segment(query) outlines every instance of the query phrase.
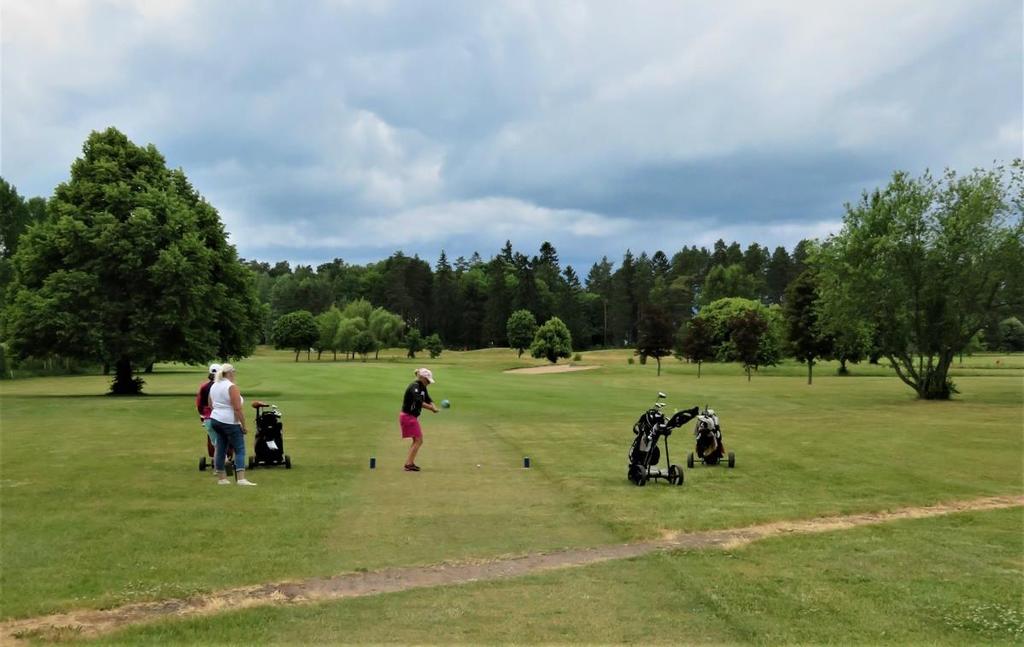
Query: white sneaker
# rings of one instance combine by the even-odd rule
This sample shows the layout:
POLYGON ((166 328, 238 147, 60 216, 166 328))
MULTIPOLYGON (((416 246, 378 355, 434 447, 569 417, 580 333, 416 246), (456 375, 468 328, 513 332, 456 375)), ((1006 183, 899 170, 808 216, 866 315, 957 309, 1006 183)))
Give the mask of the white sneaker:
POLYGON ((256 486, 257 484, 248 480, 249 479, 242 479, 237 481, 237 485, 244 486, 256 486))
POLYGON ((218 486, 219 485, 230 485, 231 481, 225 478, 222 478, 217 481, 218 486))

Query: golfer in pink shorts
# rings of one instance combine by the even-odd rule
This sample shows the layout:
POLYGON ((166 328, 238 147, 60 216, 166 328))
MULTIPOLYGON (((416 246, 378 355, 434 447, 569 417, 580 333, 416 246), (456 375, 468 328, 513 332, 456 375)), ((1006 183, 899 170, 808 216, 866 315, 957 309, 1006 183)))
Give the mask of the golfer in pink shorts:
POLYGON ((420 467, 415 464, 415 458, 422 443, 422 432, 418 418, 423 407, 437 413, 438 409, 433 403, 427 390, 427 385, 435 382, 429 369, 420 368, 415 371, 416 380, 409 385, 405 392, 399 420, 403 438, 413 438, 404 471, 420 471, 420 467))

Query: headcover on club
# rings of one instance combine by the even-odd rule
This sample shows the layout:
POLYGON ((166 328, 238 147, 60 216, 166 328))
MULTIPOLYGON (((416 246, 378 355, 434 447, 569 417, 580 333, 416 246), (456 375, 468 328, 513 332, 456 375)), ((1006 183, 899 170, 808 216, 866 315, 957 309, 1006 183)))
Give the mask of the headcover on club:
POLYGON ((699 412, 699 407, 692 407, 692 408, 680 411, 674 414, 667 425, 671 428, 678 428, 685 424, 697 416, 699 412))

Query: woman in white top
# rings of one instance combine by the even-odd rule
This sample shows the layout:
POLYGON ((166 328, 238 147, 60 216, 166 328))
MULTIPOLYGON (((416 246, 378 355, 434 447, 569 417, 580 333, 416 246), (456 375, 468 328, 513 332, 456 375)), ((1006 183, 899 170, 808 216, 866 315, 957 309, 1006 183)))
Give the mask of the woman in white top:
POLYGON ((238 485, 253 486, 257 485, 245 478, 245 463, 246 453, 244 436, 247 432, 242 407, 244 401, 235 382, 236 370, 232 365, 226 363, 221 365, 214 384, 210 389, 209 398, 212 410, 210 418, 213 431, 218 435, 214 460, 214 475, 220 485, 230 484, 224 473, 226 449, 229 442, 234 450, 235 470, 238 485))

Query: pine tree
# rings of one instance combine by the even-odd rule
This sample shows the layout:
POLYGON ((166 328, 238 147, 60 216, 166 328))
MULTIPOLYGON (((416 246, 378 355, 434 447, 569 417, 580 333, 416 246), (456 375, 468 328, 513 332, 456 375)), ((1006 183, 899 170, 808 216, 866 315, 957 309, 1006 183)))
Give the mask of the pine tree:
POLYGON ((785 290, 790 280, 792 271, 792 260, 784 247, 778 245, 773 252, 766 271, 766 296, 769 303, 783 303, 785 290))

